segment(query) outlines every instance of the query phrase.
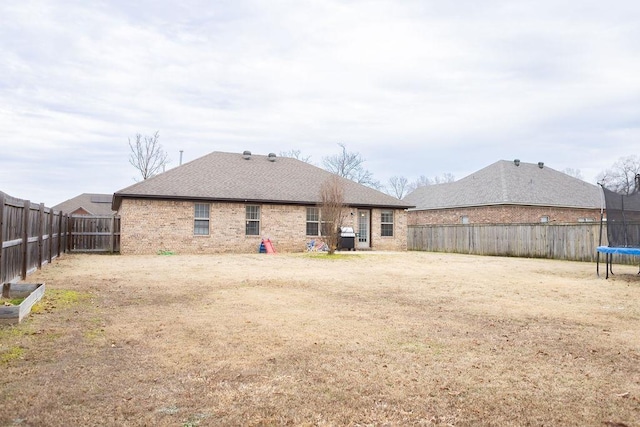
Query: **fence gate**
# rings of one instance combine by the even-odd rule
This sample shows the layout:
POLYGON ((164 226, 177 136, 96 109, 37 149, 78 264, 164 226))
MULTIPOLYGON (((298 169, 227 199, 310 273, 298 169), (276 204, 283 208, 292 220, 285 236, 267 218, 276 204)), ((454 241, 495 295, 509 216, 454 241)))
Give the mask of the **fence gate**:
POLYGON ((73 215, 71 218, 71 229, 70 252, 99 252, 112 253, 120 251, 120 217, 111 215, 73 215))

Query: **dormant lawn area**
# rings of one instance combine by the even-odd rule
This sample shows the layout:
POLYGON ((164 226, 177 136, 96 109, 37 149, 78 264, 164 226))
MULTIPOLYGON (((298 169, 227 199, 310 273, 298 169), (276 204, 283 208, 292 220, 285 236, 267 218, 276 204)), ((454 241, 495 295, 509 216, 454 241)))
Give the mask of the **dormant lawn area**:
POLYGON ((325 254, 184 256, 126 256, 66 255, 29 277, 28 282, 46 282, 48 294, 24 324, 0 329, 0 425, 49 426, 112 425, 116 426, 341 425, 453 425, 638 426, 640 418, 640 279, 637 266, 616 266, 613 279, 596 278, 594 264, 531 259, 504 258, 411 252, 407 253, 351 253, 328 258, 325 254))

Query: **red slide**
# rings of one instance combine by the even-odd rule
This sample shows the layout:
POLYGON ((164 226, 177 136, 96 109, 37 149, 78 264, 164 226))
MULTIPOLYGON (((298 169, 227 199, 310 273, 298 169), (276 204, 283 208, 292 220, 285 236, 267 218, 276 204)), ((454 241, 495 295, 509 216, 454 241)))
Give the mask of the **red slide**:
POLYGON ((267 240, 263 240, 266 250, 267 253, 270 254, 275 254, 276 252, 270 239, 265 239, 267 240))

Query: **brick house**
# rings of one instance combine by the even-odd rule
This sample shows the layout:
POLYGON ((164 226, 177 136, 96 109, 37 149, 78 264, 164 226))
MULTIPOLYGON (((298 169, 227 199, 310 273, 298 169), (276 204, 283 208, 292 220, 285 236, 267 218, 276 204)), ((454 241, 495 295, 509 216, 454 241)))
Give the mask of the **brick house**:
MULTIPOLYGON (((322 213, 318 206, 321 185, 334 174, 294 158, 235 153, 214 152, 116 192, 113 197, 112 207, 121 217, 121 254, 152 254, 164 249, 183 253, 218 253, 222 252, 257 253, 262 238, 270 238, 278 252, 305 252, 307 243, 320 237, 322 226, 322 213)), ((412 205, 373 189, 340 177, 349 213, 344 226, 352 226, 357 233, 356 249, 393 250, 407 250, 407 222, 406 209, 412 205)))
POLYGON ((408 211, 408 225, 443 224, 506 224, 552 222, 557 223, 570 223, 599 221, 602 202, 601 189, 597 186, 557 171, 546 166, 541 162, 537 164, 501 160, 455 182, 421 187, 406 196, 403 201, 416 206, 408 211))
POLYGON ((107 215, 113 215, 116 213, 111 209, 112 201, 112 194, 83 193, 82 194, 58 204, 52 207, 52 210, 59 211, 73 215, 96 215, 100 216, 107 215))

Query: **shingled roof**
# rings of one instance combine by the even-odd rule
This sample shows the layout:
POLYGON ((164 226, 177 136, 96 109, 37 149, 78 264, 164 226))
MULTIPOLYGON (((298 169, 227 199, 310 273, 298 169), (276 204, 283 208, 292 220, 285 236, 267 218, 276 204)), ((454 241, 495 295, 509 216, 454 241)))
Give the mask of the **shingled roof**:
MULTIPOLYGON (((179 199, 261 203, 294 204, 318 204, 321 185, 329 178, 335 175, 315 166, 293 158, 258 155, 245 155, 238 153, 214 152, 118 191, 114 194, 113 209, 117 210, 123 198, 179 199)), ((345 204, 356 207, 375 207, 408 208, 413 205, 373 189, 344 178, 339 178, 344 186, 345 204)))
POLYGON ((550 168, 541 163, 538 164, 501 160, 455 182, 421 187, 406 196, 403 200, 416 206, 414 210, 427 210, 462 207, 498 205, 516 205, 562 207, 597 209, 601 208, 601 191, 599 187, 550 168))
POLYGON ((112 194, 83 193, 75 197, 52 207, 53 210, 67 213, 71 213, 79 209, 81 209, 92 215, 111 215, 115 212, 111 209, 112 199, 112 194))

